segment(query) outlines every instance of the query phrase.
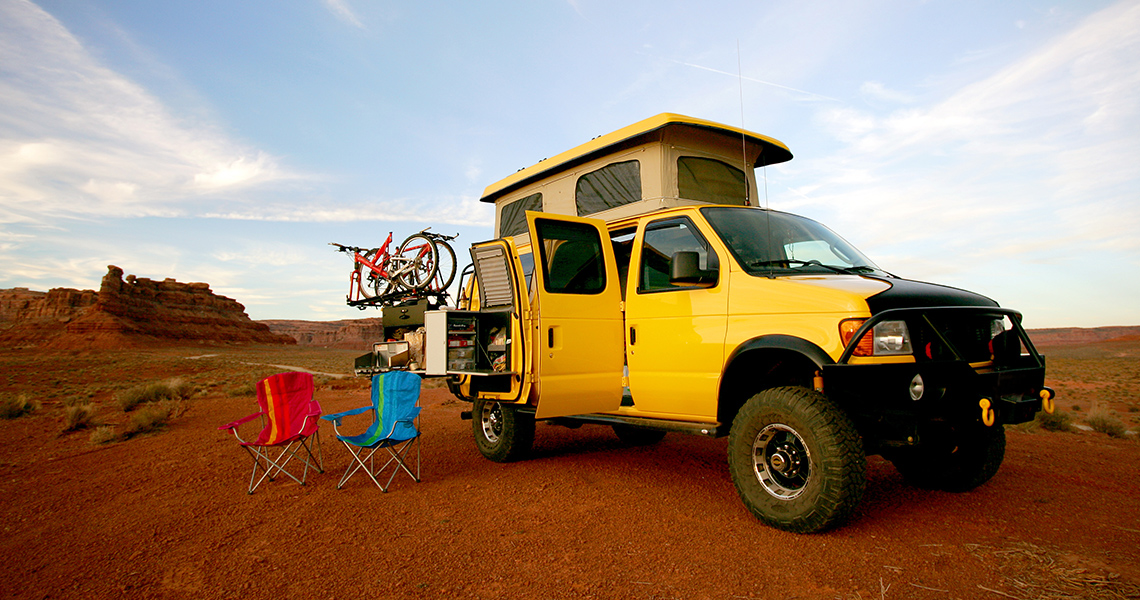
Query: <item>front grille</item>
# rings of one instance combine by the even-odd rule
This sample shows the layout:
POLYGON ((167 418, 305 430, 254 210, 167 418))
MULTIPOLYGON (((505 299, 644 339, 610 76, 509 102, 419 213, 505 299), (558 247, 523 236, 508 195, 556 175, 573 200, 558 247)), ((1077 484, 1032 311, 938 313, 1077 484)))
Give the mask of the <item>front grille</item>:
POLYGON ((916 323, 908 323, 916 341, 915 354, 921 358, 932 360, 949 360, 960 359, 969 362, 980 362, 990 360, 992 356, 990 345, 993 316, 973 316, 955 315, 951 316, 936 317, 916 323))

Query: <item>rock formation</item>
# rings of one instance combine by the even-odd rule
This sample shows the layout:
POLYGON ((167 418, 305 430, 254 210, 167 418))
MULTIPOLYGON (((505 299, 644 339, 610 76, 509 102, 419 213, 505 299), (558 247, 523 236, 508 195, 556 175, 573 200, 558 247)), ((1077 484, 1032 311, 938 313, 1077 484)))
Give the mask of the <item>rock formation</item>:
POLYGON ((284 344, 296 343, 292 337, 273 333, 266 325, 250 320, 241 304, 232 299, 214 294, 206 283, 181 283, 169 278, 161 282, 129 275, 124 282, 122 269, 110 265, 98 291, 57 288, 45 293, 21 288, 0 291, 0 344, 10 347, 28 345, 51 348, 134 346, 151 342, 190 341, 284 344))
POLYGON ((370 350, 374 342, 382 341, 384 334, 383 321, 380 317, 348 320, 329 321, 273 320, 259 321, 265 324, 275 333, 289 335, 300 345, 326 347, 330 348, 370 350))

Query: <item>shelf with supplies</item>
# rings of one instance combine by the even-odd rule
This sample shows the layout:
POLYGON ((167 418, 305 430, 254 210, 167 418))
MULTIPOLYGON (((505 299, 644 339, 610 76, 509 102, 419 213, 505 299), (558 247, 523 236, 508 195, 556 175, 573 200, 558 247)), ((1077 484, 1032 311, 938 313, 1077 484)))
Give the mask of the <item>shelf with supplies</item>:
POLYGON ((482 376, 515 375, 510 370, 510 358, 509 313, 493 311, 477 311, 441 310, 425 313, 426 345, 425 351, 427 375, 465 374, 482 376))

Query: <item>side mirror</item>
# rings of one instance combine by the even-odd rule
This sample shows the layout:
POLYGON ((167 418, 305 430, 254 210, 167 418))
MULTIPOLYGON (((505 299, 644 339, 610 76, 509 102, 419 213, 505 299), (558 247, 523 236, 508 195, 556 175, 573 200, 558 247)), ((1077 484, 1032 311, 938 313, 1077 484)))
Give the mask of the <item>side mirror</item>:
POLYGON ((715 284, 718 273, 714 270, 701 270, 699 264, 699 253, 692 251, 680 251, 673 254, 671 260, 670 284, 715 284))

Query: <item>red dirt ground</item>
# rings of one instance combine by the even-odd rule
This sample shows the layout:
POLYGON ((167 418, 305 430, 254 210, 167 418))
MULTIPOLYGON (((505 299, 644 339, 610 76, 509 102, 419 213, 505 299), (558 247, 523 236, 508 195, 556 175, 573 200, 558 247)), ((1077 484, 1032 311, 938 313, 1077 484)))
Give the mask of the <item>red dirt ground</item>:
MULTIPOLYGON (((400 476, 386 495, 360 475, 338 491, 335 485, 349 458, 327 428, 322 430, 325 473, 313 475, 305 487, 284 479, 265 483, 252 496, 245 493, 251 460, 219 426, 254 412, 253 398, 195 397, 188 412, 162 433, 94 447, 83 433, 60 436, 58 416, 47 414, 0 422, 0 524, 0 598, 635 598, 863 599, 882 598, 1140 598, 1140 442, 1092 433, 1010 433, 1006 462, 994 480, 971 493, 953 494, 909 488, 889 463, 870 458, 867 495, 853 520, 837 530, 810 536, 788 534, 763 526, 749 515, 736 495, 726 469, 726 440, 672 434, 652 447, 624 448, 608 428, 589 426, 573 430, 540 423, 532 459, 512 464, 495 464, 480 457, 460 412, 470 407, 440 389, 424 390, 422 483, 400 476)), ((327 413, 367 404, 366 390, 325 388, 316 395, 327 413)))

